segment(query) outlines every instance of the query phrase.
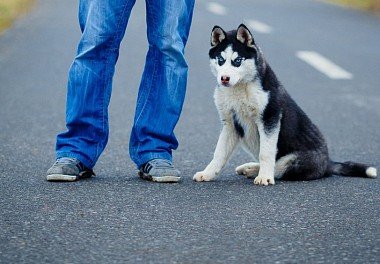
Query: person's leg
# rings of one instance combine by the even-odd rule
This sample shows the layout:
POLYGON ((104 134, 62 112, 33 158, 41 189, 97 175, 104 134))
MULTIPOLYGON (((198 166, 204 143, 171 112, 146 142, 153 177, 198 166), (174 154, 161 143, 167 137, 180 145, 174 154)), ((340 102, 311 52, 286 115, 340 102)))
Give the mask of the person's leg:
POLYGON ((115 65, 118 57, 120 42, 123 37, 130 13, 136 0, 114 0, 110 1, 98 0, 81 0, 79 8, 79 19, 82 35, 78 48, 77 55, 69 71, 68 84, 66 116, 67 131, 57 136, 56 151, 57 159, 64 157, 75 158, 82 162, 86 167, 92 169, 106 145, 108 138, 108 106, 111 94, 111 88, 115 65))
POLYGON ((144 72, 140 85, 136 108, 134 123, 131 134, 130 143, 130 154, 132 159, 139 168, 147 162, 153 159, 165 159, 171 161, 172 157, 172 150, 177 148, 178 144, 177 140, 173 132, 180 115, 185 95, 187 78, 187 64, 184 57, 184 49, 188 38, 194 4, 194 0, 180 0, 176 1, 168 0, 146 0, 148 36, 149 45, 144 72))

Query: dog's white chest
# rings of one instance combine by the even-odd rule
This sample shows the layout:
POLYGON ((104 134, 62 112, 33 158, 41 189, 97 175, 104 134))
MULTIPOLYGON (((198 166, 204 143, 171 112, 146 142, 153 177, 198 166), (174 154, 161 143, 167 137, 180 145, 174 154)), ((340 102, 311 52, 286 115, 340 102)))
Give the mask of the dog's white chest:
POLYGON ((261 86, 256 82, 242 86, 238 86, 225 88, 216 88, 214 96, 216 105, 220 115, 226 119, 231 111, 235 112, 240 118, 254 121, 264 110, 268 102, 268 93, 263 90, 261 86))

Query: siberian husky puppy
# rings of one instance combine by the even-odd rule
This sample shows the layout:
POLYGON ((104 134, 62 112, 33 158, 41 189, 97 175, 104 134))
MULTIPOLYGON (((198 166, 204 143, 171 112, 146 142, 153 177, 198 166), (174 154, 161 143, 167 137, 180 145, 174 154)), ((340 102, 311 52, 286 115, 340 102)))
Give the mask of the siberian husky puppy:
POLYGON ((214 95, 215 102, 222 124, 222 130, 211 162, 204 170, 196 173, 193 178, 196 182, 211 181, 220 173, 238 143, 250 154, 255 162, 246 163, 236 168, 236 173, 254 179, 254 183, 260 185, 275 184, 275 179, 292 180, 314 180, 334 174, 339 175, 375 178, 377 174, 376 168, 353 162, 335 162, 330 160, 327 145, 322 134, 290 96, 277 79, 275 74, 264 58, 261 50, 256 44, 251 33, 245 25, 241 24, 236 30, 225 32, 219 25, 213 28, 211 36, 211 48, 209 52, 211 70, 217 79, 217 85, 214 95))

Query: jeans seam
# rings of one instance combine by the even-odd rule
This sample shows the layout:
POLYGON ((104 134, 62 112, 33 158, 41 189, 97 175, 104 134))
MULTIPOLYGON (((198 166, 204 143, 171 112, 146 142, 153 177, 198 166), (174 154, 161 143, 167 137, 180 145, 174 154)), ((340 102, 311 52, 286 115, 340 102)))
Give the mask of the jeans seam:
POLYGON ((159 23, 157 23, 157 19, 155 15, 157 13, 153 12, 149 12, 149 14, 148 15, 148 10, 152 10, 154 6, 152 6, 149 0, 146 0, 146 5, 150 7, 148 8, 147 6, 147 12, 146 10, 147 16, 147 20, 149 16, 152 21, 151 23, 148 23, 148 20, 146 25, 154 27, 152 28, 154 29, 148 29, 149 34, 153 34, 152 35, 148 37, 155 39, 159 36, 157 36, 158 28, 155 26, 159 23))
MULTIPOLYGON (((155 27, 155 26, 157 23, 156 17, 154 12, 150 12, 148 15, 148 10, 152 10, 152 6, 150 2, 151 1, 146 0, 146 5, 150 7, 147 7, 147 20, 149 16, 153 21, 153 23, 146 24, 149 26, 153 25, 151 26, 155 27)), ((155 33, 157 30, 155 28, 153 30, 149 28, 148 29, 148 34, 153 34, 148 37, 149 38, 156 38, 156 33, 155 33)), ((137 118, 135 124, 137 124, 138 120, 139 120, 142 113, 142 110, 141 112, 137 118)), ((156 66, 154 63, 153 76, 155 76, 156 66)), ((140 103, 140 100, 139 99, 136 103, 137 107, 140 103)), ((146 104, 146 103, 147 102, 143 103, 142 109, 144 109, 146 104)), ((152 45, 149 45, 149 48, 153 51, 155 50, 150 48, 152 48, 152 45)), ((157 60, 153 53, 154 60, 157 61, 157 60)), ((152 85, 152 80, 150 83, 150 88, 152 85)), ((149 97, 150 90, 148 91, 148 95, 149 97)), ((144 86, 146 86, 145 83, 144 86)), ((148 52, 149 54, 149 51, 148 52)))
MULTIPOLYGON (((153 67, 153 71, 151 80, 148 85, 146 84, 144 84, 146 88, 148 86, 147 96, 145 101, 141 109, 141 111, 139 115, 136 119, 135 125, 137 129, 140 120, 143 116, 149 101, 150 101, 150 97, 152 90, 153 82, 154 84, 157 77, 157 63, 159 63, 159 59, 158 61, 155 55, 154 58, 155 56, 153 67)), ((141 143, 139 142, 137 143, 136 152, 137 160, 141 160, 141 156, 139 154, 139 150, 141 143)), ((154 49, 153 52, 155 52, 154 49)))
MULTIPOLYGON (((109 56, 109 55, 114 48, 114 45, 117 38, 118 38, 121 25, 123 18, 126 19, 124 15, 127 9, 128 3, 129 2, 125 2, 124 6, 119 19, 117 23, 116 29, 114 33, 113 38, 111 42, 107 48, 106 57, 106 66, 104 72, 104 74, 105 80, 103 89, 105 90, 103 94, 103 98, 101 106, 102 124, 102 133, 105 134, 105 126, 106 122, 105 117, 106 116, 105 111, 105 107, 107 95, 107 88, 110 85, 112 78, 109 68, 110 63, 110 60, 114 58, 109 56)), ((104 140, 100 141, 99 141, 96 147, 95 156, 94 154, 93 160, 100 155, 99 150, 99 149, 103 149, 104 144, 104 140)))

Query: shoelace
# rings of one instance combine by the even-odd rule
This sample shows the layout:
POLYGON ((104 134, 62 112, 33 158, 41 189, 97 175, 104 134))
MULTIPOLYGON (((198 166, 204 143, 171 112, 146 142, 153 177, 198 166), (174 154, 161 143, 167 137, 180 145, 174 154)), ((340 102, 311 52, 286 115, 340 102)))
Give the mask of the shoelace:
POLYGON ((173 168, 173 166, 171 162, 167 160, 156 159, 151 161, 150 161, 146 163, 143 167, 143 171, 149 173, 150 170, 154 167, 158 169, 162 169, 169 168, 167 167, 173 168))
MULTIPOLYGON (((55 163, 56 164, 70 165, 74 165, 78 168, 79 172, 88 171, 90 171, 77 159, 76 158, 62 157, 63 158, 59 158, 55 163)), ((95 175, 93 172, 92 173, 95 175)))

